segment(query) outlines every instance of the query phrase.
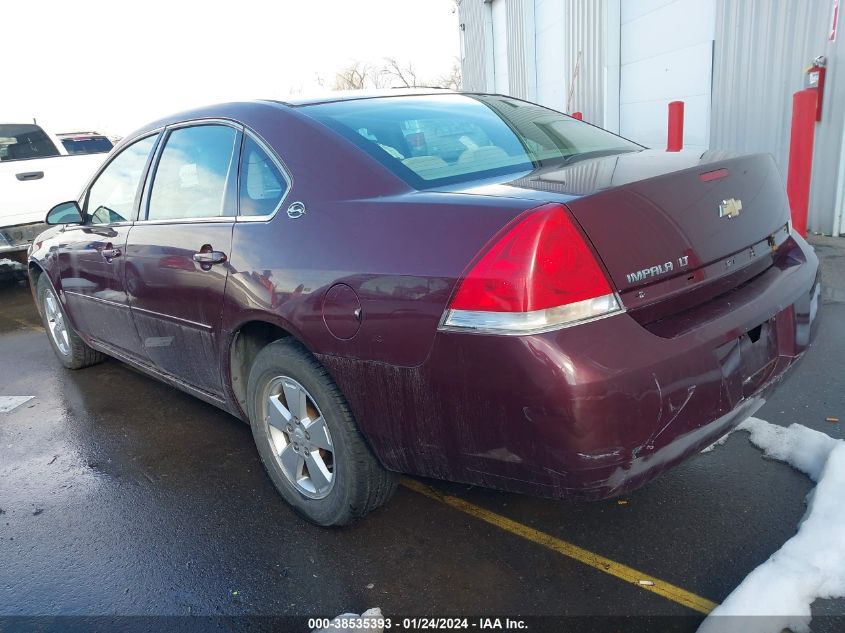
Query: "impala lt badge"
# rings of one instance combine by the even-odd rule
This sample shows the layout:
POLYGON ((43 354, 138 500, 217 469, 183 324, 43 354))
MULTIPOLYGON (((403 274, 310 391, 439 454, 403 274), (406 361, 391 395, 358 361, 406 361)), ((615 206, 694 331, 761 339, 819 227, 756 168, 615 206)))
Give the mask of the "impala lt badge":
POLYGON ((742 204, 741 200, 730 198, 732 199, 723 200, 719 206, 719 217, 735 218, 739 215, 742 209, 742 204))
MULTIPOLYGON (((674 271, 676 267, 675 263, 671 261, 670 261, 646 268, 626 275, 627 281, 632 284, 645 281, 646 279, 666 274, 674 271)), ((677 258, 677 268, 680 269, 689 266, 689 255, 685 255, 677 258)))

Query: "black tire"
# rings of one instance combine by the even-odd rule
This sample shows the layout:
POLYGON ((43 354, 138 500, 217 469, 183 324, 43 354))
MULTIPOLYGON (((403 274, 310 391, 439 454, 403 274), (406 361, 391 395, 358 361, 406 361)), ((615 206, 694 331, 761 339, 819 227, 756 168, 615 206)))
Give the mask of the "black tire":
POLYGON ((394 492, 398 482, 398 476, 382 467, 367 445, 360 433, 345 399, 324 368, 301 344, 291 339, 282 339, 269 344, 257 355, 248 379, 248 412, 255 442, 265 468, 278 491, 295 510, 311 522, 323 526, 338 526, 348 524, 384 504, 394 492), (332 482, 329 492, 322 498, 311 498, 299 490, 282 468, 268 422, 263 413, 267 409, 266 396, 274 381, 278 381, 283 376, 299 383, 316 406, 328 428, 331 440, 332 482))
POLYGON ((64 310, 45 274, 41 274, 38 279, 36 290, 42 322, 47 334, 48 339, 58 359, 68 369, 81 369, 99 363, 105 359, 104 355, 88 346, 73 328, 68 320, 64 310), (57 308, 61 313, 67 335, 67 350, 63 351, 56 343, 51 332, 50 321, 45 304, 48 296, 52 297, 57 308))

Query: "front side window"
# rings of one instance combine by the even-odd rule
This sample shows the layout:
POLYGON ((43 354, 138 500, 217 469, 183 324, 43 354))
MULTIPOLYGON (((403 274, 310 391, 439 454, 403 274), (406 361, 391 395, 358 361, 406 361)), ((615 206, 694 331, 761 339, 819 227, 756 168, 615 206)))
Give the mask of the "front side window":
POLYGON ((346 137, 414 187, 422 188, 538 169, 596 155, 637 151, 642 147, 616 135, 541 106, 501 96, 447 94, 376 98, 332 102, 305 106, 302 110, 346 137))
POLYGON ((156 141, 157 135, 152 135, 129 145, 109 163, 91 187, 88 194, 85 209, 88 224, 108 224, 132 220, 136 197, 147 161, 156 141))
POLYGON ((39 126, 32 124, 0 124, 0 161, 9 161, 33 158, 41 158, 59 156, 59 151, 44 131, 39 126))
POLYGON ((240 172, 240 214, 246 216, 265 216, 273 213, 285 195, 287 188, 287 182, 277 165, 255 140, 248 136, 244 140, 240 172))
POLYGON ((234 191, 239 139, 239 132, 231 127, 222 125, 199 125, 174 129, 167 138, 158 163, 152 185, 147 216, 147 220, 168 220, 224 217, 235 215, 236 207, 229 193, 234 191))

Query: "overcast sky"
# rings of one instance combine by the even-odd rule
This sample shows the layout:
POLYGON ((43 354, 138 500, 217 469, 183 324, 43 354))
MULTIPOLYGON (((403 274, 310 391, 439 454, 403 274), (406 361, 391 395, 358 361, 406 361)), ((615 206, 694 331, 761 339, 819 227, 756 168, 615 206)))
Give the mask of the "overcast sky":
POLYGON ((336 71, 355 60, 378 63, 387 55, 413 64, 420 78, 435 78, 448 73, 459 53, 458 20, 453 0, 243 0, 232 2, 185 0, 144 0, 140 2, 81 0, 46 2, 4 2, 2 12, 4 56, 0 102, 0 122, 25 122, 34 118, 54 132, 94 129, 122 136, 148 121, 182 109, 215 102, 257 98, 284 98, 291 94, 319 90, 318 75, 330 88, 336 71))

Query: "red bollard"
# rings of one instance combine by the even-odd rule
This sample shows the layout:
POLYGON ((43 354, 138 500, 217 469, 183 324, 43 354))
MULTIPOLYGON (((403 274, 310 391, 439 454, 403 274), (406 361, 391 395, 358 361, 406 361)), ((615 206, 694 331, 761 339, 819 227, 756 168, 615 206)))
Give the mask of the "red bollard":
POLYGON ((794 93, 790 144, 787 175, 787 190, 793 227, 801 236, 806 236, 812 165, 818 94, 817 88, 809 88, 794 93))
POLYGON ((579 111, 578 111, 571 113, 571 117, 578 120, 583 120, 583 113, 579 111))
POLYGON ((684 102, 680 101, 673 101, 668 104, 668 127, 667 152, 677 152, 682 150, 683 146, 684 110, 684 102))

